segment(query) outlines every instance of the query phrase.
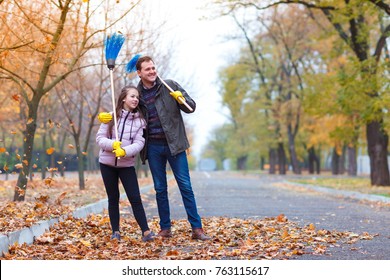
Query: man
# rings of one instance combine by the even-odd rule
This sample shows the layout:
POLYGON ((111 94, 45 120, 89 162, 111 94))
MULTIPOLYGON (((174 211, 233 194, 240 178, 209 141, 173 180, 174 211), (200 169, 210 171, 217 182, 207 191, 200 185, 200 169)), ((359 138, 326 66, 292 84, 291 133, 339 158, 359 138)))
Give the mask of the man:
POLYGON ((179 84, 172 80, 164 80, 175 91, 172 92, 162 83, 158 76, 154 62, 150 56, 144 56, 139 58, 136 64, 137 73, 140 79, 138 89, 141 94, 141 100, 146 109, 147 129, 145 137, 146 141, 145 147, 141 153, 141 159, 144 164, 147 158, 152 175, 156 196, 161 230, 158 235, 162 237, 168 238, 172 236, 166 169, 167 161, 169 163, 174 175, 180 191, 189 222, 192 228, 192 239, 207 240, 212 239, 203 232, 201 219, 198 213, 195 199, 191 184, 186 151, 190 146, 187 137, 181 111, 188 113, 195 111, 196 106, 195 102, 179 84), (188 104, 192 111, 184 105, 184 101, 188 104))

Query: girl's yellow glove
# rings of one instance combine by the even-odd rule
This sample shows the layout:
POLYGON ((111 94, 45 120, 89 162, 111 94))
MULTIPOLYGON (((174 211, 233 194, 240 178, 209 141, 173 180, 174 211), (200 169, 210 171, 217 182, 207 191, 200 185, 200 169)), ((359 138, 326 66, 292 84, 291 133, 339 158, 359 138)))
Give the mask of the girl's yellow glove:
POLYGON ((113 149, 113 153, 115 153, 115 156, 118 158, 125 157, 126 153, 125 150, 120 147, 118 148, 114 150, 113 149))
POLYGON ((98 118, 98 120, 102 123, 106 124, 110 122, 112 119, 112 114, 107 112, 101 112, 103 113, 99 113, 98 118))

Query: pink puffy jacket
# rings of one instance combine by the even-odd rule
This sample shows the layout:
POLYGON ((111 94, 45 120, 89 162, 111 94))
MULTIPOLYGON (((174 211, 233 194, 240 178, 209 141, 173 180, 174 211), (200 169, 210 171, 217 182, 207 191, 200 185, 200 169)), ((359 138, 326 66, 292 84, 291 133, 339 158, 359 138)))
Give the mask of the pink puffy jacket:
POLYGON ((141 151, 144 146, 145 142, 143 135, 143 131, 146 127, 146 123, 145 120, 141 119, 138 112, 134 113, 123 110, 117 121, 118 125, 118 139, 122 142, 121 147, 126 151, 126 156, 120 159, 116 159, 112 146, 115 140, 115 132, 113 126, 112 139, 110 138, 108 129, 110 125, 102 123, 96 135, 96 141, 100 148, 99 157, 99 162, 108 165, 118 167, 125 167, 134 166, 136 162, 135 156, 141 151))

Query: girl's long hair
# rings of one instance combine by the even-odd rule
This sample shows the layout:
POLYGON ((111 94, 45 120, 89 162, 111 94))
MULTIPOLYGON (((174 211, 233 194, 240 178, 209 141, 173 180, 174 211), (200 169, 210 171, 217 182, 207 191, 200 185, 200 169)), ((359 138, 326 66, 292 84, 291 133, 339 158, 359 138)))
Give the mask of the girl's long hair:
MULTIPOLYGON (((120 94, 117 100, 116 110, 115 112, 117 119, 119 119, 121 115, 122 111, 123 108, 124 110, 124 101, 123 101, 126 97, 130 89, 135 89, 138 93, 138 90, 136 86, 132 85, 128 85, 123 88, 122 89, 120 94)), ((137 106, 133 111, 133 113, 138 112, 140 112, 139 113, 141 120, 145 121, 146 122, 144 114, 140 107, 140 101, 137 106)), ((112 131, 114 124, 114 120, 112 120, 109 124, 109 137, 112 138, 112 131)))

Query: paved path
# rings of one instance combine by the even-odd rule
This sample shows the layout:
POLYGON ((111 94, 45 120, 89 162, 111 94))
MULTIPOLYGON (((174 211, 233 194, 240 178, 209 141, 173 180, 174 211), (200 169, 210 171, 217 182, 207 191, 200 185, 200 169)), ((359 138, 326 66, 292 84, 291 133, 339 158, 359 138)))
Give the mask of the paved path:
MULTIPOLYGON (((337 191, 330 193, 318 192, 300 187, 292 188, 278 187, 274 184, 282 183, 287 178, 280 176, 247 176, 218 172, 193 172, 192 177, 192 182, 197 201, 199 212, 202 217, 217 216, 244 218, 254 218, 275 217, 283 213, 289 220, 298 222, 302 226, 312 223, 319 229, 349 231, 360 234, 366 232, 379 235, 372 240, 359 242, 352 245, 344 245, 340 248, 330 248, 331 256, 319 256, 307 255, 299 256, 298 259, 363 259, 390 260, 390 207, 378 207, 371 203, 364 203, 359 200, 339 195, 337 191)), ((186 217, 178 188, 175 186, 170 189, 170 202, 172 218, 177 219, 186 217)), ((149 215, 156 216, 157 212, 154 203, 145 205, 149 215)))

